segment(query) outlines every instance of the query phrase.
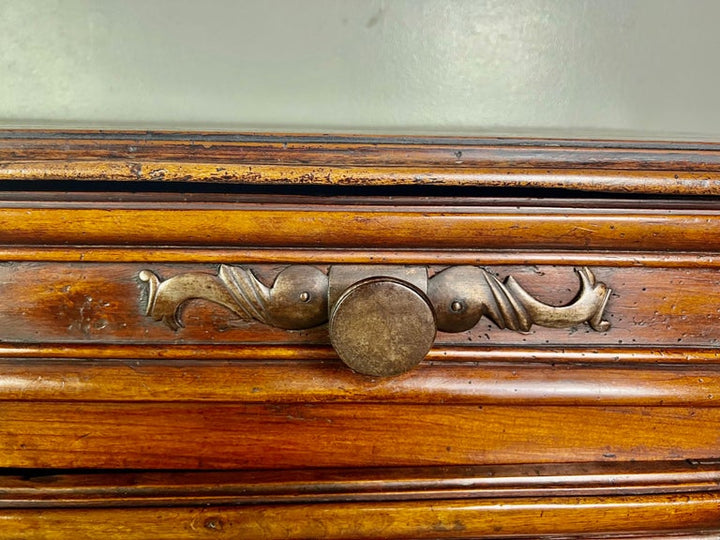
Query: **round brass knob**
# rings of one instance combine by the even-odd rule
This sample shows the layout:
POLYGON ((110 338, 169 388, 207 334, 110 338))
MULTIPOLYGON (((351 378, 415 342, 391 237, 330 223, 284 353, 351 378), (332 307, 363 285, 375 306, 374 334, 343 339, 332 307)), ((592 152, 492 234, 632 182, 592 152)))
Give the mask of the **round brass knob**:
POLYGON ((401 374, 413 368, 426 356, 434 341, 436 333, 435 313, 427 296, 420 290, 407 282, 387 277, 374 277, 356 283, 344 291, 330 312, 330 339, 336 351, 345 364, 355 371, 366 375, 377 376, 387 376, 401 374))

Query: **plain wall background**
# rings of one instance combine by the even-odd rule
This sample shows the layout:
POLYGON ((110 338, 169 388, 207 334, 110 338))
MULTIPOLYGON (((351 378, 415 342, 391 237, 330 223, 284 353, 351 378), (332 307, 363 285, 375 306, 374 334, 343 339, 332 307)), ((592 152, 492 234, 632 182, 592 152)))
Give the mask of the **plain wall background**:
POLYGON ((22 126, 307 131, 353 131, 560 136, 720 139, 720 109, 717 96, 720 85, 720 2, 713 0, 302 0, 0 0, 0 127, 22 126))

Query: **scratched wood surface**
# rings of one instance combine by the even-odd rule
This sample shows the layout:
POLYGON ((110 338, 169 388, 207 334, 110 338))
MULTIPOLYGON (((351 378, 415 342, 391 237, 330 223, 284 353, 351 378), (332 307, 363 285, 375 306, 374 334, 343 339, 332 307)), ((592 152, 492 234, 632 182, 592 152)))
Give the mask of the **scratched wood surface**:
POLYGON ((53 402, 4 401, 0 410, 3 437, 0 441, 0 467, 178 469, 340 467, 446 465, 548 462, 697 459, 710 459, 717 455, 720 408, 511 406, 308 403, 292 404, 53 402))
POLYGON ((346 539, 381 538, 385 539, 488 538, 575 538, 611 538, 628 538, 627 534, 636 533, 635 539, 658 539, 664 531, 676 540, 710 540, 718 536, 717 522, 720 497, 716 494, 692 495, 644 495, 625 497, 594 497, 499 499, 492 501, 435 501, 430 510, 426 502, 391 502, 372 504, 352 502, 305 505, 283 505, 100 509, 55 509, 7 510, 3 512, 3 527, 7 537, 34 539, 123 538, 150 538, 174 540, 181 538, 306 539, 346 539))
POLYGON ((720 461, 582 462, 578 463, 425 467, 395 467, 348 469, 318 468, 273 470, 183 471, 81 472, 24 470, 21 474, 0 475, 0 508, 71 508, 191 505, 262 504, 357 501, 483 499, 528 497, 617 496, 649 493, 692 494, 717 492, 720 478, 720 461))
POLYGON ((337 469, 314 469, 273 471, 80 473, 73 474, 32 471, 21 476, 0 476, 0 505, 4 535, 25 538, 192 538, 204 537, 263 538, 436 538, 446 536, 461 538, 557 535, 611 538, 657 538, 662 530, 674 530, 673 539, 708 539, 717 537, 718 501, 717 485, 719 472, 717 462, 674 462, 595 463, 427 468, 337 469))
POLYGON ((717 538, 720 519, 717 485, 720 417, 720 288, 720 203, 709 196, 720 194, 720 144, 214 134, 0 131, 0 488, 0 538, 173 538, 196 537, 286 538, 475 538, 479 537, 656 538, 667 532, 676 538, 717 538), (303 331, 286 331, 239 319, 223 308, 195 300, 183 309, 184 328, 176 332, 144 315, 147 287, 137 276, 145 268, 165 278, 190 270, 214 274, 222 263, 251 266, 267 284, 287 264, 411 264, 428 266, 431 274, 456 263, 482 266, 502 277, 511 275, 535 297, 554 306, 572 301, 579 286, 573 269, 587 266, 614 291, 605 311, 611 330, 534 328, 525 334, 500 330, 484 319, 470 332, 440 335, 425 362, 409 373, 389 379, 364 378, 343 367, 328 342, 326 325, 303 331))
POLYGON ((315 185, 428 185, 562 188, 591 191, 707 195, 720 193, 720 146, 712 143, 679 143, 612 141, 591 141, 440 137, 379 137, 271 135, 257 134, 142 132, 59 132, 3 130, 0 134, 0 179, 155 181, 315 185))
MULTIPOLYGON (((172 265, 150 262, 141 264, 20 262, 8 261, 0 266, 0 293, 5 302, 0 312, 1 351, 14 345, 27 349, 36 344, 147 344, 152 356, 156 344, 244 344, 271 343, 291 345, 329 345, 327 324, 306 330, 287 331, 254 321, 245 321, 226 309, 202 300, 190 301, 183 309, 184 328, 176 331, 146 315, 147 286, 137 278, 142 270, 150 269, 164 279, 186 272, 202 272, 216 276, 218 265, 172 265)), ((611 267, 592 267, 593 275, 614 290, 605 310, 605 317, 612 325, 609 331, 598 332, 583 324, 564 329, 549 329, 537 326, 524 333, 502 330, 485 317, 473 329, 460 333, 438 333, 437 345, 475 347, 513 346, 658 347, 716 347, 720 338, 720 288, 707 286, 716 279, 718 269, 611 267)), ((496 265, 485 267, 501 278, 512 276, 528 291, 540 300, 553 305, 570 303, 580 288, 574 266, 547 265, 519 266, 496 265)), ((248 265, 269 285, 283 266, 248 265)), ((78 347, 76 356, 83 357, 82 347, 78 347)), ((435 271, 445 267, 434 266, 429 269, 435 271)), ((213 356, 212 348, 203 355, 213 356)))

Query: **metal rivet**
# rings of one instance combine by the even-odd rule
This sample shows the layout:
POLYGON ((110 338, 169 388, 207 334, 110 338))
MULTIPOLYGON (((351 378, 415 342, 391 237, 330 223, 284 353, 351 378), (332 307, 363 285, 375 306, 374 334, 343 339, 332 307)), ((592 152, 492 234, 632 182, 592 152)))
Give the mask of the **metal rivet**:
POLYGON ((459 312, 463 310, 464 306, 462 302, 458 301, 454 301, 450 306, 452 311, 455 312, 459 312))
POLYGON ((302 302, 307 303, 310 299, 310 293, 308 292, 302 292, 299 297, 302 302))

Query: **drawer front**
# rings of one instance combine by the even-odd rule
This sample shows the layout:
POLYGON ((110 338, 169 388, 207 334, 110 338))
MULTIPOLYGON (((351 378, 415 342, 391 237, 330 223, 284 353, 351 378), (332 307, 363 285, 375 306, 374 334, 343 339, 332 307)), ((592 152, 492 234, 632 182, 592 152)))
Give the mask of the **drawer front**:
POLYGON ((424 465, 709 458, 716 456, 720 387, 717 369, 720 305, 713 228, 720 215, 713 202, 680 207, 675 203, 637 208, 627 203, 545 202, 466 200, 447 209, 435 202, 371 199, 352 203, 307 198, 304 203, 197 200, 175 209, 169 201, 126 196, 126 201, 10 199, 0 206, 6 244, 0 274, 4 302, 0 313, 3 410, 2 467, 196 468, 424 465), (328 324, 332 309, 293 331, 253 310, 255 304, 271 314, 274 292, 288 268, 333 280, 332 273, 384 276, 391 269, 423 275, 434 311, 442 313, 432 285, 448 271, 460 271, 451 288, 486 309, 466 330, 440 328, 424 361, 404 374, 382 377, 359 374, 344 365, 332 345, 328 324), (152 311, 151 274, 158 284, 180 283, 177 326, 152 311), (250 281, 250 293, 269 295, 263 300, 241 299, 225 305, 205 285, 233 292, 222 272, 250 281), (560 322, 548 315, 603 286, 589 313, 598 319, 562 315, 560 322), (511 320, 535 304, 542 310, 517 327, 511 320), (348 235, 329 234, 351 223, 360 224, 348 235), (492 285, 495 297, 475 297, 492 285), (486 307, 501 296, 507 306, 486 307), (681 239, 695 251, 678 250, 681 239))
POLYGON ((714 198, 720 176, 720 146, 512 141, 380 139, 158 134, 34 134, 10 132, 0 140, 0 299, 0 517, 9 535, 19 537, 196 537, 198 533, 248 538, 365 538, 582 537, 595 532, 605 538, 685 532, 695 538, 717 538, 720 437, 720 287, 720 206, 714 198))
MULTIPOLYGON (((270 286, 282 270, 298 268, 323 276, 333 265, 243 264, 238 253, 233 265, 153 262, 99 263, 8 261, 0 267, 0 284, 4 307, 0 312, 1 350, 9 355, 52 346, 65 348, 56 354, 81 356, 95 344, 96 354, 126 354, 147 357, 182 355, 191 345, 208 357, 226 358, 230 355, 251 356, 263 353, 246 351, 241 345, 283 344, 296 358, 312 355, 330 343, 328 333, 329 310, 302 305, 302 284, 297 284, 298 308, 315 311, 298 325, 308 327, 289 331, 258 314, 242 312, 253 308, 249 300, 232 300, 233 287, 216 278, 220 265, 260 283, 256 288, 270 286), (177 301, 180 329, 160 319, 163 309, 148 315, 150 286, 139 277, 150 270, 161 282, 198 274, 202 281, 183 291, 184 301, 177 301), (230 297, 230 308, 216 299, 220 293, 230 297), (222 289, 219 293, 205 293, 206 283, 222 289)), ((618 350, 618 359, 643 358, 642 350, 662 348, 672 353, 673 362, 684 362, 678 351, 686 347, 685 354, 700 361, 711 361, 708 353, 720 340, 720 293, 715 286, 719 268, 647 267, 610 267, 607 261, 597 266, 571 264, 415 265, 406 267, 433 274, 458 268, 479 279, 463 283, 461 279, 452 282, 459 299, 488 306, 476 324, 468 323, 469 330, 439 329, 430 358, 439 359, 472 354, 493 356, 501 349, 537 348, 538 356, 553 348, 585 350, 588 361, 606 358, 602 350, 618 350), (553 329, 541 320, 554 314, 551 309, 544 310, 539 319, 527 318, 528 328, 511 328, 520 307, 506 307, 511 312, 503 316, 501 307, 522 301, 500 284, 508 276, 534 299, 549 306, 573 305, 578 294, 586 290, 589 297, 593 286, 583 286, 579 272, 586 268, 594 280, 610 289, 609 294, 592 299, 587 313, 599 314, 609 324, 607 330, 594 329, 584 314, 562 316, 552 323, 561 326, 553 329), (477 287, 488 287, 488 282, 506 292, 487 297, 477 287)), ((388 273, 384 264, 369 269, 380 277, 388 273)), ((267 299, 266 314, 283 303, 267 299)), ((430 298, 440 313, 439 298, 430 298)), ((170 297, 163 292, 161 301, 170 297)))

